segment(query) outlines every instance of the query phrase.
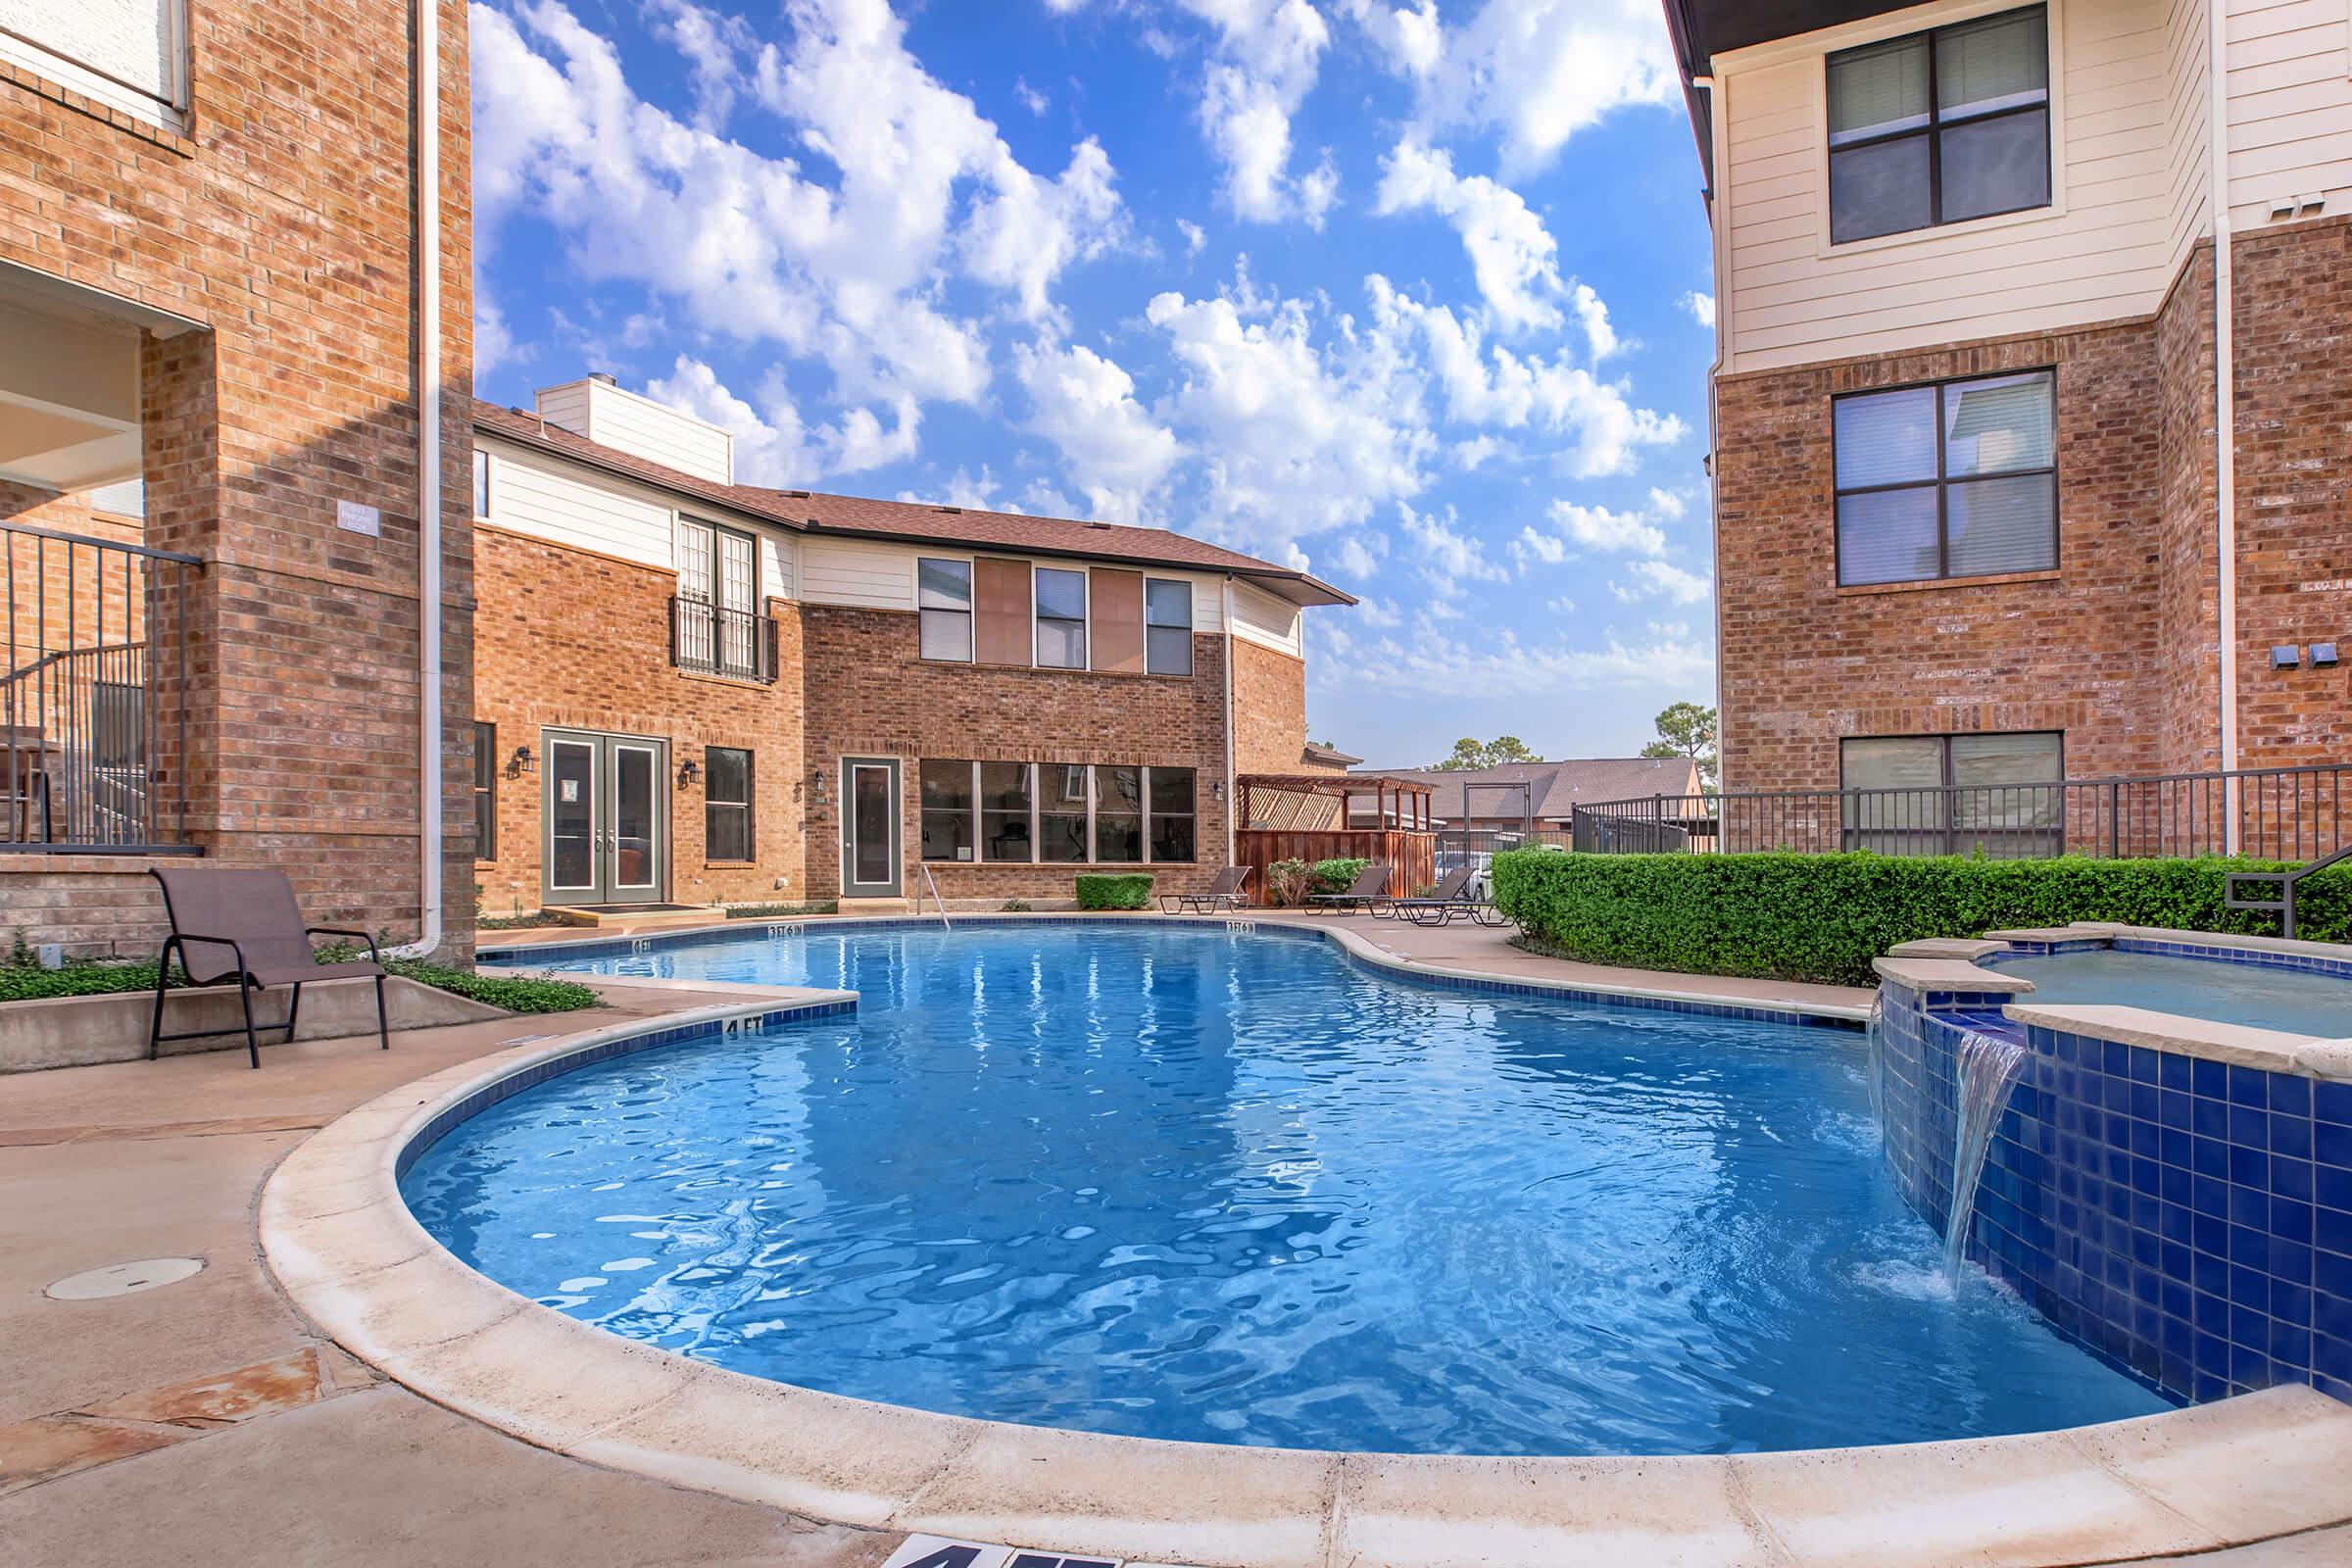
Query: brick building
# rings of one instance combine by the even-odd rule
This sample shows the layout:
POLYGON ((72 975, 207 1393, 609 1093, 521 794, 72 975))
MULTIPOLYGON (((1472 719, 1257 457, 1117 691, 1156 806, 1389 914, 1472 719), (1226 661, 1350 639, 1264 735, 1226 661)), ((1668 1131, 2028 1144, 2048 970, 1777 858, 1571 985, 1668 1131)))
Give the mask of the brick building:
POLYGON ((1166 531, 736 485, 726 433, 598 377, 542 390, 532 411, 476 409, 477 881, 485 910, 849 899, 875 908, 935 890, 952 904, 1065 903, 1086 866, 1152 869, 1163 891, 1203 885, 1229 858, 1235 774, 1332 766, 1308 754, 1300 610, 1351 601, 1303 574, 1166 531))
POLYGON ((1948 0, 1911 7, 1666 0, 1708 187, 1718 340, 1713 408, 1723 785, 1727 792, 1983 785, 1984 827, 2082 833, 2055 818, 2057 793, 2002 786, 2352 760, 2352 666, 2333 656, 2352 636, 2352 46, 2343 0, 2286 8, 2237 0, 1948 0))
POLYGON ((472 526, 466 507, 470 371, 469 95, 464 0, 389 6, 347 0, 86 0, 15 9, 0 41, 0 539, 5 548, 9 644, 0 665, 0 941, 61 942, 77 951, 153 953, 161 908, 145 869, 163 855, 286 866, 316 919, 390 930, 400 941, 469 951, 467 810, 472 526))

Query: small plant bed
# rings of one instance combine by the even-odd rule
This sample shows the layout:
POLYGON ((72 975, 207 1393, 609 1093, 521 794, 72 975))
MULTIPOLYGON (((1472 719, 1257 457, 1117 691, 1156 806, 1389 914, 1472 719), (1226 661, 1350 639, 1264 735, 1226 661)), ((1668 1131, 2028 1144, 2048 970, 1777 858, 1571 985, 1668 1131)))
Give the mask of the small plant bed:
MULTIPOLYGON (((496 975, 395 957, 384 964, 389 973, 516 1013, 546 1013, 599 1006, 602 997, 590 986, 547 976, 496 975)), ((14 956, 0 960, 0 1003, 154 991, 157 969, 152 961, 71 961, 53 970, 14 956)), ((320 962, 365 956, 364 950, 331 948, 320 954, 320 962)), ((186 989, 185 976, 175 968, 166 985, 168 990, 186 989)))
POLYGON ((727 906, 725 916, 729 919, 761 919, 835 914, 839 906, 832 902, 796 904, 761 904, 727 906))
POLYGON ((539 911, 502 916, 479 915, 476 920, 477 929, 486 931, 526 930, 564 926, 570 923, 560 917, 539 911))

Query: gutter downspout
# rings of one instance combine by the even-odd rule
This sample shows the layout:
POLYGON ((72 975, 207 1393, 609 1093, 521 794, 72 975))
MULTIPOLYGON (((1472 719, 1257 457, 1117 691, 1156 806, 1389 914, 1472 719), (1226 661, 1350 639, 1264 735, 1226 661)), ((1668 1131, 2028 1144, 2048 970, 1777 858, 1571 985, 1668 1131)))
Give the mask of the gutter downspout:
POLYGON ((416 943, 395 951, 402 956, 430 956, 443 941, 442 611, 441 356, 440 351, 441 281, 438 0, 412 0, 416 55, 412 73, 415 93, 413 157, 416 212, 416 283, 417 333, 418 442, 419 750, 420 930, 416 943))
POLYGON ((1226 647, 1224 657, 1224 731, 1225 774, 1224 780, 1226 842, 1225 865, 1238 864, 1238 844, 1236 814, 1238 806, 1234 744, 1234 670, 1238 646, 1235 634, 1236 596, 1232 577, 1228 574, 1222 585, 1222 613, 1226 647))
MULTIPOLYGON (((2234 409, 2233 269, 2229 193, 2227 17, 2224 0, 2207 0, 2209 27, 2208 99, 2212 228, 2214 245, 2217 544, 2218 561, 2220 761, 2226 774, 2239 766, 2237 673, 2238 663, 2234 511, 2234 409)), ((2225 851, 2233 857, 2240 849, 2238 784, 2233 778, 2225 784, 2225 851)))
POLYGON ((1723 196, 1729 172, 1727 120, 1728 84, 1722 76, 1712 75, 1691 80, 1708 92, 1712 165, 1707 201, 1715 305, 1715 357, 1708 369, 1707 394, 1709 432, 1707 467, 1711 547, 1715 570, 1715 706, 1718 727, 1718 791, 1728 790, 1731 780, 1721 764, 1725 727, 1723 658, 1724 641, 1723 569, 1720 516, 1721 466, 1718 381, 1727 364, 1732 305, 1728 260, 1728 214, 1723 196))

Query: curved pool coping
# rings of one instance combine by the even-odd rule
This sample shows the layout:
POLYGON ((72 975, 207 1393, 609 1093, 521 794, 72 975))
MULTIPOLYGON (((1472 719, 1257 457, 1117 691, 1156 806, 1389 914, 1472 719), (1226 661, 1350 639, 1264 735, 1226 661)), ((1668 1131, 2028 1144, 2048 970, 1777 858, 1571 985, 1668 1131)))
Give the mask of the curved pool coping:
POLYGON ((257 1220, 264 1256, 287 1294, 328 1338, 420 1396, 519 1439, 588 1462, 840 1524, 1212 1568, 1315 1568, 1355 1561, 1418 1568, 1493 1563, 1868 1564, 2087 1564, 2241 1544, 2352 1521, 2352 1409, 2306 1388, 2285 1388, 2123 1422, 2010 1438, 1723 1456, 1496 1458, 1276 1450, 1154 1441, 970 1419, 856 1399, 730 1372, 609 1334, 511 1292, 464 1264, 423 1231, 397 1190, 402 1163, 480 1105, 599 1058, 795 1012, 851 1005, 845 993, 795 1007, 750 1003, 701 1007, 514 1049, 428 1075, 352 1110, 290 1152, 263 1188, 257 1220))

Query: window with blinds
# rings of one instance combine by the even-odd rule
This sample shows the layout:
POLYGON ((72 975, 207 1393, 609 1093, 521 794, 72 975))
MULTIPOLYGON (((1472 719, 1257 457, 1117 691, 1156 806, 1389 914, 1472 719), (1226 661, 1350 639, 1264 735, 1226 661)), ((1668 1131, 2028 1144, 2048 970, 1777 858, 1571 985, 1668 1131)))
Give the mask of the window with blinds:
POLYGON ((2051 199, 2049 73, 2046 10, 2037 6, 1833 54, 1827 59, 1832 243, 1840 243, 2049 205, 2051 199))
POLYGON ((1893 855, 1984 854, 1991 858, 2035 858, 2063 853, 2065 830, 2063 736, 2060 732, 2010 733, 1855 738, 1840 743, 1840 766, 1845 848, 1893 855))
POLYGON ((967 662, 973 658, 973 579, 971 563, 956 560, 922 558, 917 560, 918 647, 920 659, 967 662))
POLYGON ((1838 397, 1833 404, 1838 582, 1855 585, 2054 570, 2057 564, 2057 493, 2054 372, 2040 371, 1838 397))

